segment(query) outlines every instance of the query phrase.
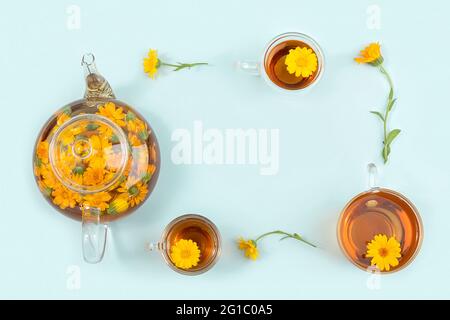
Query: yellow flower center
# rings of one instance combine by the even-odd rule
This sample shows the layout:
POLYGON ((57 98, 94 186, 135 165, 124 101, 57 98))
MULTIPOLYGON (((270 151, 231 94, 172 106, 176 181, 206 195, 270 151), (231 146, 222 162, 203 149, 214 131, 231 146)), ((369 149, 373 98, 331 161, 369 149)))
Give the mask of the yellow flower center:
POLYGON ((384 258, 384 257, 388 256, 389 252, 386 248, 380 248, 378 251, 379 255, 384 258))
POLYGON ((185 250, 181 250, 180 256, 182 257, 180 258, 186 259, 190 258, 191 254, 191 251, 188 249, 183 249, 185 250))
POLYGON ((299 57, 296 61, 297 66, 301 68, 303 68, 307 66, 308 64, 308 60, 304 57, 299 57))

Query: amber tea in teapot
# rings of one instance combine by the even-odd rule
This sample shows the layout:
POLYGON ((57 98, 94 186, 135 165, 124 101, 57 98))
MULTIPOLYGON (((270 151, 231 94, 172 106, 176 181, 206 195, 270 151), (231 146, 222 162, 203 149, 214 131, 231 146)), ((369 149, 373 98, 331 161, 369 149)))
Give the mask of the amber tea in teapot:
MULTIPOLYGON (((33 156, 34 175, 40 190, 51 205, 64 214, 72 218, 83 221, 84 240, 92 242, 91 235, 95 242, 107 236, 98 233, 100 229, 94 227, 130 214, 146 200, 155 186, 158 177, 160 157, 157 140, 151 127, 141 115, 127 104, 116 99, 109 84, 96 70, 93 56, 87 55, 83 59, 86 75, 86 91, 85 98, 66 105, 50 117, 38 136, 33 156)), ((85 256, 86 260, 100 260, 103 254, 101 248, 105 243, 100 243, 99 248, 92 248, 94 257, 89 258, 85 256)))

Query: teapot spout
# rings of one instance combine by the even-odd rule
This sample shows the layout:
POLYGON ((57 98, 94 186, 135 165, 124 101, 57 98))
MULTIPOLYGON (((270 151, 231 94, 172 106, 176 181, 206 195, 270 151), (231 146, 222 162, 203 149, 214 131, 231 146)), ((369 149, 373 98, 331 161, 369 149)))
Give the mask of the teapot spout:
POLYGON ((108 98, 115 99, 115 96, 113 92, 111 87, 108 82, 103 76, 99 74, 95 64, 95 57, 92 53, 88 53, 83 55, 81 63, 83 67, 85 75, 86 87, 85 96, 84 94, 85 99, 92 100, 104 98, 108 98))

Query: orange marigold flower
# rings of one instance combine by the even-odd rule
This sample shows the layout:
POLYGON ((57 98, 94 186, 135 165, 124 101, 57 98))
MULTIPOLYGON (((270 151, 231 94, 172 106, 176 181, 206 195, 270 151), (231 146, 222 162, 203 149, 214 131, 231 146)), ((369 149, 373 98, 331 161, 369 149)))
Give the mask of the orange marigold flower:
POLYGON ((367 63, 377 66, 379 65, 383 62, 383 58, 381 54, 381 47, 379 43, 371 43, 364 49, 360 51, 360 56, 355 58, 354 60, 358 63, 362 64, 367 63))
POLYGON ((124 120, 125 116, 121 107, 117 108, 116 108, 115 104, 111 102, 108 102, 102 106, 100 106, 99 105, 97 114, 99 114, 108 118, 117 124, 123 128, 126 124, 124 120))

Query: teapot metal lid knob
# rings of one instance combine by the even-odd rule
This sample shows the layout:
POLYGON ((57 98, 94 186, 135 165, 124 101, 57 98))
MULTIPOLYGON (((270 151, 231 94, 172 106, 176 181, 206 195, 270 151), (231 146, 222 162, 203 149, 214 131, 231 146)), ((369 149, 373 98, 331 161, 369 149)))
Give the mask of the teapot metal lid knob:
POLYGON ((95 56, 91 53, 87 53, 83 55, 81 63, 84 69, 86 84, 86 89, 84 97, 89 100, 105 98, 108 99, 115 99, 115 96, 113 92, 111 87, 108 82, 103 76, 99 74, 95 62, 95 56))

